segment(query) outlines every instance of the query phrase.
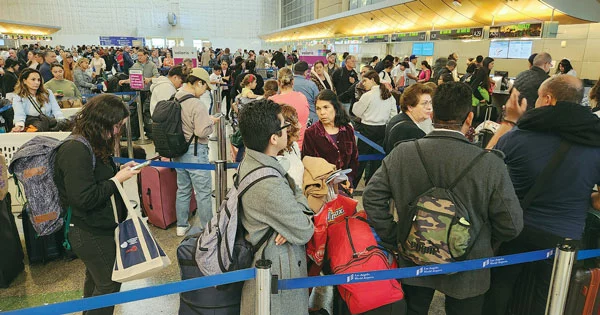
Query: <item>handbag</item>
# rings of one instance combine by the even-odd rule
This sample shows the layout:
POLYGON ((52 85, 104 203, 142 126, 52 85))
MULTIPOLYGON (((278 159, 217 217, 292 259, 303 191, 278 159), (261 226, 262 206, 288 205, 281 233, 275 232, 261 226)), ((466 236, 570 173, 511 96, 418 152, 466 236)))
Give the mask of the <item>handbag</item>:
POLYGON ((49 131, 57 126, 57 120, 44 114, 38 104, 32 96, 28 95, 29 100, 39 114, 39 116, 26 115, 25 126, 33 126, 39 132, 45 132, 49 131))
POLYGON ((148 227, 137 214, 134 210, 122 186, 117 180, 113 178, 122 199, 127 209, 128 214, 126 220, 120 223, 119 222, 114 194, 111 198, 115 220, 118 225, 115 231, 116 253, 116 259, 112 275, 112 280, 116 282, 123 282, 145 278, 150 276, 166 267, 171 263, 168 257, 150 233, 148 227))

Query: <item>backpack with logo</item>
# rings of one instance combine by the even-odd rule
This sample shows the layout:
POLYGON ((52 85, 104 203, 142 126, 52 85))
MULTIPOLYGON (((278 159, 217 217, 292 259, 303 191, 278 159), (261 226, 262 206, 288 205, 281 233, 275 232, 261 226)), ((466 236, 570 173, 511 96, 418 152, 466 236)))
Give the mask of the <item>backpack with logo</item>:
POLYGON ((232 188, 228 193, 216 214, 207 225, 198 239, 195 259, 200 270, 205 275, 214 275, 241 269, 250 268, 255 254, 262 246, 275 232, 271 227, 255 246, 246 240, 244 236, 246 232, 241 222, 240 214, 243 210, 241 202, 242 196, 256 183, 267 178, 283 176, 275 168, 265 166, 256 169, 248 174, 232 188))
POLYGON ((60 201, 58 189, 54 181, 54 162, 57 151, 60 145, 68 141, 75 140, 83 143, 89 149, 93 159, 93 165, 95 168, 95 156, 91 146, 85 138, 78 136, 69 136, 65 140, 61 141, 51 137, 42 136, 38 136, 23 144, 14 154, 9 167, 9 172, 14 174, 15 181, 19 181, 22 185, 27 201, 28 216, 38 236, 42 236, 49 235, 61 229, 65 221, 63 217, 64 211, 60 201))
POLYGON ((156 151, 163 157, 172 158, 181 156, 186 153, 192 141, 196 140, 196 136, 192 136, 189 141, 186 141, 183 131, 181 115, 181 103, 196 96, 189 94, 178 99, 174 95, 168 100, 159 101, 152 115, 152 135, 156 151))
POLYGON ((480 232, 483 221, 472 209, 467 209, 455 193, 453 189, 484 156, 488 151, 483 151, 469 163, 467 167, 446 187, 439 187, 435 185, 426 163, 419 144, 418 140, 414 142, 421 162, 433 187, 420 195, 409 205, 409 216, 412 220, 408 226, 399 225, 400 229, 399 249, 402 256, 418 265, 439 264, 465 260, 480 232))

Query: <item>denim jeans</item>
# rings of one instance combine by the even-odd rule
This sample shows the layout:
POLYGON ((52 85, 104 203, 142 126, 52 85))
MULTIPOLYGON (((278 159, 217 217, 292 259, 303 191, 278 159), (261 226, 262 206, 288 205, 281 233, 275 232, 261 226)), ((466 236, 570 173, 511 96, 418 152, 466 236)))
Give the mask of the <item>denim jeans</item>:
MULTIPOLYGON (((192 193, 194 190, 197 203, 197 209, 202 229, 211 219, 213 214, 211 198, 212 190, 212 181, 211 172, 207 170, 198 170, 176 169, 177 175, 177 186, 178 186, 176 200, 177 226, 182 227, 188 226, 188 222, 190 203, 192 193)), ((192 143, 186 153, 178 158, 173 158, 174 162, 207 164, 209 163, 208 154, 208 145, 197 143, 197 156, 194 156, 194 143, 192 143)))
MULTIPOLYGON (((96 235, 81 229, 76 226, 72 226, 69 231, 68 238, 74 252, 84 263, 86 267, 86 271, 84 283, 84 298, 118 292, 120 291, 121 284, 111 280, 114 265, 116 257, 116 247, 113 235, 96 235)), ((83 312, 84 315, 112 315, 114 310, 114 306, 102 308, 83 312)))

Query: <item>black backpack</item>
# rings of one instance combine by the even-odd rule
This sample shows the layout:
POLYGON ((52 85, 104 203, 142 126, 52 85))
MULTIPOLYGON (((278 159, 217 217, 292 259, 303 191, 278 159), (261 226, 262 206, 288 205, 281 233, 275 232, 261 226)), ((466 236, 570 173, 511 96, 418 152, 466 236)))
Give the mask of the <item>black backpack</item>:
POLYGON ((163 157, 171 158, 178 157, 186 153, 191 142, 196 139, 195 135, 191 137, 189 141, 186 141, 183 131, 181 116, 181 103, 196 96, 189 94, 177 100, 174 95, 168 100, 159 101, 152 115, 152 131, 153 139, 156 151, 163 157))

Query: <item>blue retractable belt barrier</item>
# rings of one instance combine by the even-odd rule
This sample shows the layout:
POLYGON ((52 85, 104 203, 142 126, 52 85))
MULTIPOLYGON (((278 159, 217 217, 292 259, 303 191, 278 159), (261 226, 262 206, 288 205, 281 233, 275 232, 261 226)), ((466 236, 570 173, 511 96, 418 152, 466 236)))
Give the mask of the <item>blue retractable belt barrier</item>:
POLYGON ((367 138, 359 132, 357 131, 355 131, 355 135, 361 140, 368 144, 368 145, 372 147, 378 151, 382 154, 385 154, 385 152, 383 148, 376 143, 371 140, 367 138))
POLYGON ((255 278, 255 268, 250 268, 217 275, 191 279, 160 285, 148 287, 93 297, 54 304, 6 312, 1 314, 12 315, 43 315, 71 313, 99 308, 140 300, 195 290, 226 284, 249 280, 255 278))
POLYGON ((136 92, 115 92, 113 93, 106 93, 88 94, 83 94, 82 97, 89 99, 99 95, 106 94, 110 94, 120 96, 124 96, 128 95, 135 96, 136 94, 136 92))
POLYGON ((12 109, 12 105, 7 105, 9 106, 5 106, 1 108, 0 109, 0 113, 1 113, 10 109, 11 107, 12 109))
MULTIPOLYGON (((355 283, 436 275, 498 267, 530 262, 543 260, 553 257, 555 249, 549 249, 525 253, 478 259, 454 263, 403 268, 390 270, 370 271, 355 273, 280 280, 278 282, 278 290, 286 290, 355 283)), ((36 307, 5 312, 1 314, 11 315, 64 314, 94 309, 172 294, 190 291, 220 285, 255 279, 255 268, 251 268, 217 275, 191 279, 116 293, 36 307)), ((578 251, 577 260, 600 257, 600 249, 578 251)))
POLYGON ((377 161, 382 160, 386 157, 385 156, 384 154, 371 154, 369 155, 359 155, 358 160, 359 161, 377 161))
MULTIPOLYGON (((207 170, 215 170, 215 165, 213 164, 184 163, 173 162, 155 161, 151 161, 150 165, 155 166, 161 167, 165 167, 179 169, 186 169, 207 170)), ((139 163, 147 162, 146 160, 138 159, 132 159, 120 157, 114 157, 113 161, 117 163, 124 164, 128 162, 133 161, 139 163)), ((240 163, 227 163, 227 168, 237 168, 240 163)))
POLYGON ((487 258, 444 264, 411 267, 396 269, 333 275, 292 279, 278 280, 278 290, 288 290, 333 285, 367 282, 383 280, 409 278, 425 276, 438 275, 503 266, 542 260, 552 257, 554 253, 554 249, 550 249, 518 254, 487 258))

